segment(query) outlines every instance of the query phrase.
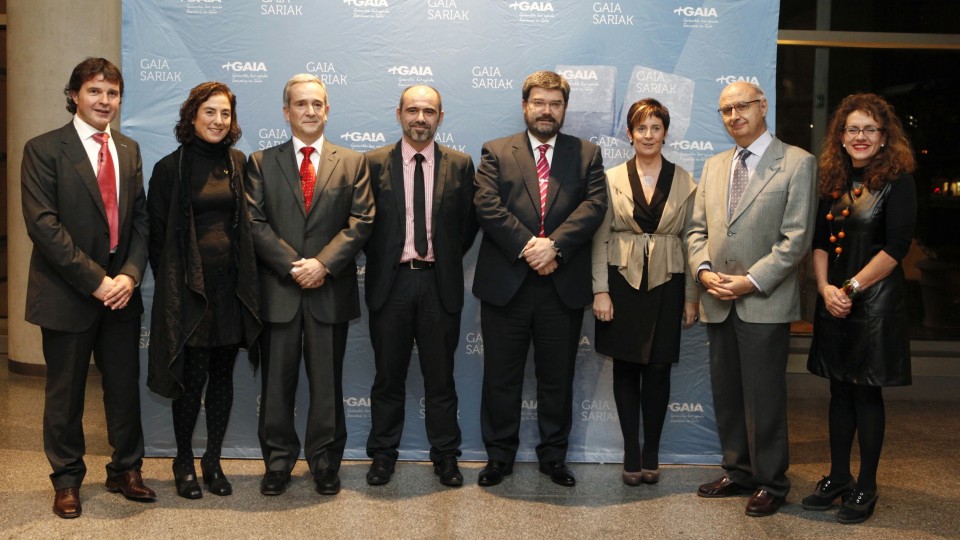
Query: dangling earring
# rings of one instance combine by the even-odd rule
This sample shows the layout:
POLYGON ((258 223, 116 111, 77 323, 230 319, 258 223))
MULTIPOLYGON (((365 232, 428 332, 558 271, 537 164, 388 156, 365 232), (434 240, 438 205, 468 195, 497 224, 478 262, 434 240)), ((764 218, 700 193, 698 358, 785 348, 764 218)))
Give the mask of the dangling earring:
POLYGON ((881 148, 884 148, 885 147, 885 143, 882 143, 881 146, 881 148))

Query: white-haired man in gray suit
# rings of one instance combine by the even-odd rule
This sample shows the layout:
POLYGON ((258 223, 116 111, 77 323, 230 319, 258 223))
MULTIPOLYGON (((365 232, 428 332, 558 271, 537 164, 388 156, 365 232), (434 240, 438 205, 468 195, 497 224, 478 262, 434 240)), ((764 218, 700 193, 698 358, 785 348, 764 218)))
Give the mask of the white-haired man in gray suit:
POLYGON ((721 119, 737 146, 706 161, 700 180, 687 241, 690 267, 707 294, 701 295, 700 313, 708 328, 712 388, 725 473, 720 479, 700 486, 698 496, 716 498, 754 492, 746 507, 747 516, 773 515, 783 503, 791 485, 785 474, 789 464, 787 430, 785 375, 791 322, 800 318, 798 264, 810 248, 815 204, 814 156, 803 150, 783 143, 768 132, 765 121, 767 101, 758 85, 736 81, 722 90, 719 102, 721 119))

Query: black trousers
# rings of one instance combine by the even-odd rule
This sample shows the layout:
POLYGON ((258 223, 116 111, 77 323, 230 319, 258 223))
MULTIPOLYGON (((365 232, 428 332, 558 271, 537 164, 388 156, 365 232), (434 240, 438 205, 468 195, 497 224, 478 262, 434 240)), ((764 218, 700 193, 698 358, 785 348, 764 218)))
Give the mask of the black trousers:
POLYGON ((114 451, 106 468, 108 478, 141 468, 144 446, 140 414, 139 347, 140 317, 119 317, 117 313, 105 307, 99 311, 94 324, 84 332, 67 332, 42 328, 42 346, 47 369, 43 424, 44 450, 53 470, 50 476, 55 489, 81 486, 86 472, 84 460, 85 442, 82 424, 86 384, 91 353, 101 374, 108 441, 114 451))
POLYGON ((421 373, 424 380, 425 424, 431 459, 435 463, 446 457, 460 455, 461 434, 457 417, 458 401, 454 378, 454 357, 460 336, 460 312, 449 313, 442 305, 434 269, 415 270, 401 266, 385 304, 380 309, 369 314, 370 335, 375 355, 376 373, 371 392, 371 429, 367 443, 367 456, 382 454, 396 461, 405 419, 406 382, 414 340, 417 347, 421 373))
POLYGON ((295 465, 301 451, 301 443, 295 429, 295 400, 302 354, 309 385, 309 403, 304 448, 305 456, 311 472, 315 474, 327 469, 339 470, 347 438, 342 393, 342 370, 345 351, 348 323, 327 324, 320 322, 301 308, 291 321, 284 323, 266 323, 261 335, 261 356, 262 386, 258 432, 266 471, 290 471, 295 465))
POLYGON ((723 454, 722 465, 730 479, 740 485, 756 489, 762 488, 777 496, 786 496, 791 485, 785 474, 789 465, 786 401, 786 368, 789 346, 789 323, 747 323, 740 319, 733 306, 725 322, 707 324, 710 352, 711 379, 719 437, 723 454))
POLYGON ((550 276, 540 276, 531 271, 513 299, 503 307, 483 302, 481 306, 481 326, 484 342, 484 371, 481 402, 481 433, 489 459, 513 464, 518 449, 524 369, 532 341, 537 384, 537 407, 540 441, 535 450, 541 462, 565 460, 572 423, 572 405, 574 368, 583 317, 583 309, 572 309, 563 304, 550 276))

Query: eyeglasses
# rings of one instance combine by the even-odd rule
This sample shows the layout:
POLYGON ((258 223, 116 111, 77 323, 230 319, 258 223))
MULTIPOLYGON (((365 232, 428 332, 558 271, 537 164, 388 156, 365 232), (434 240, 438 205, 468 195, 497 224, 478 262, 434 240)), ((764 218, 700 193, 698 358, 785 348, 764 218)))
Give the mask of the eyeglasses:
POLYGON ((555 111, 559 111, 563 109, 565 102, 563 101, 552 101, 548 102, 543 100, 538 99, 534 99, 526 102, 535 109, 541 110, 545 108, 555 111))
POLYGON ((864 133, 867 137, 871 137, 875 136, 880 132, 884 131, 885 129, 874 126, 868 126, 861 128, 853 126, 848 126, 843 128, 843 132, 850 137, 857 137, 860 133, 864 133))
POLYGON ((758 99, 737 103, 731 106, 726 106, 721 108, 717 110, 723 117, 730 117, 734 109, 741 114, 745 112, 750 108, 752 104, 762 101, 762 98, 758 99))

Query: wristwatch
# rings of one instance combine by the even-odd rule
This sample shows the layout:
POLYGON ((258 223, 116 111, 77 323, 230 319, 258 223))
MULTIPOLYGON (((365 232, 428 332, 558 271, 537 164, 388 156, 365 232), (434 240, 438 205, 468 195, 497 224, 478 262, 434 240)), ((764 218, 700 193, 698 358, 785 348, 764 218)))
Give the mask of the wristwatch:
POLYGON ((551 247, 555 250, 557 257, 562 257, 562 253, 558 244, 555 240, 551 239, 550 241, 551 247))

